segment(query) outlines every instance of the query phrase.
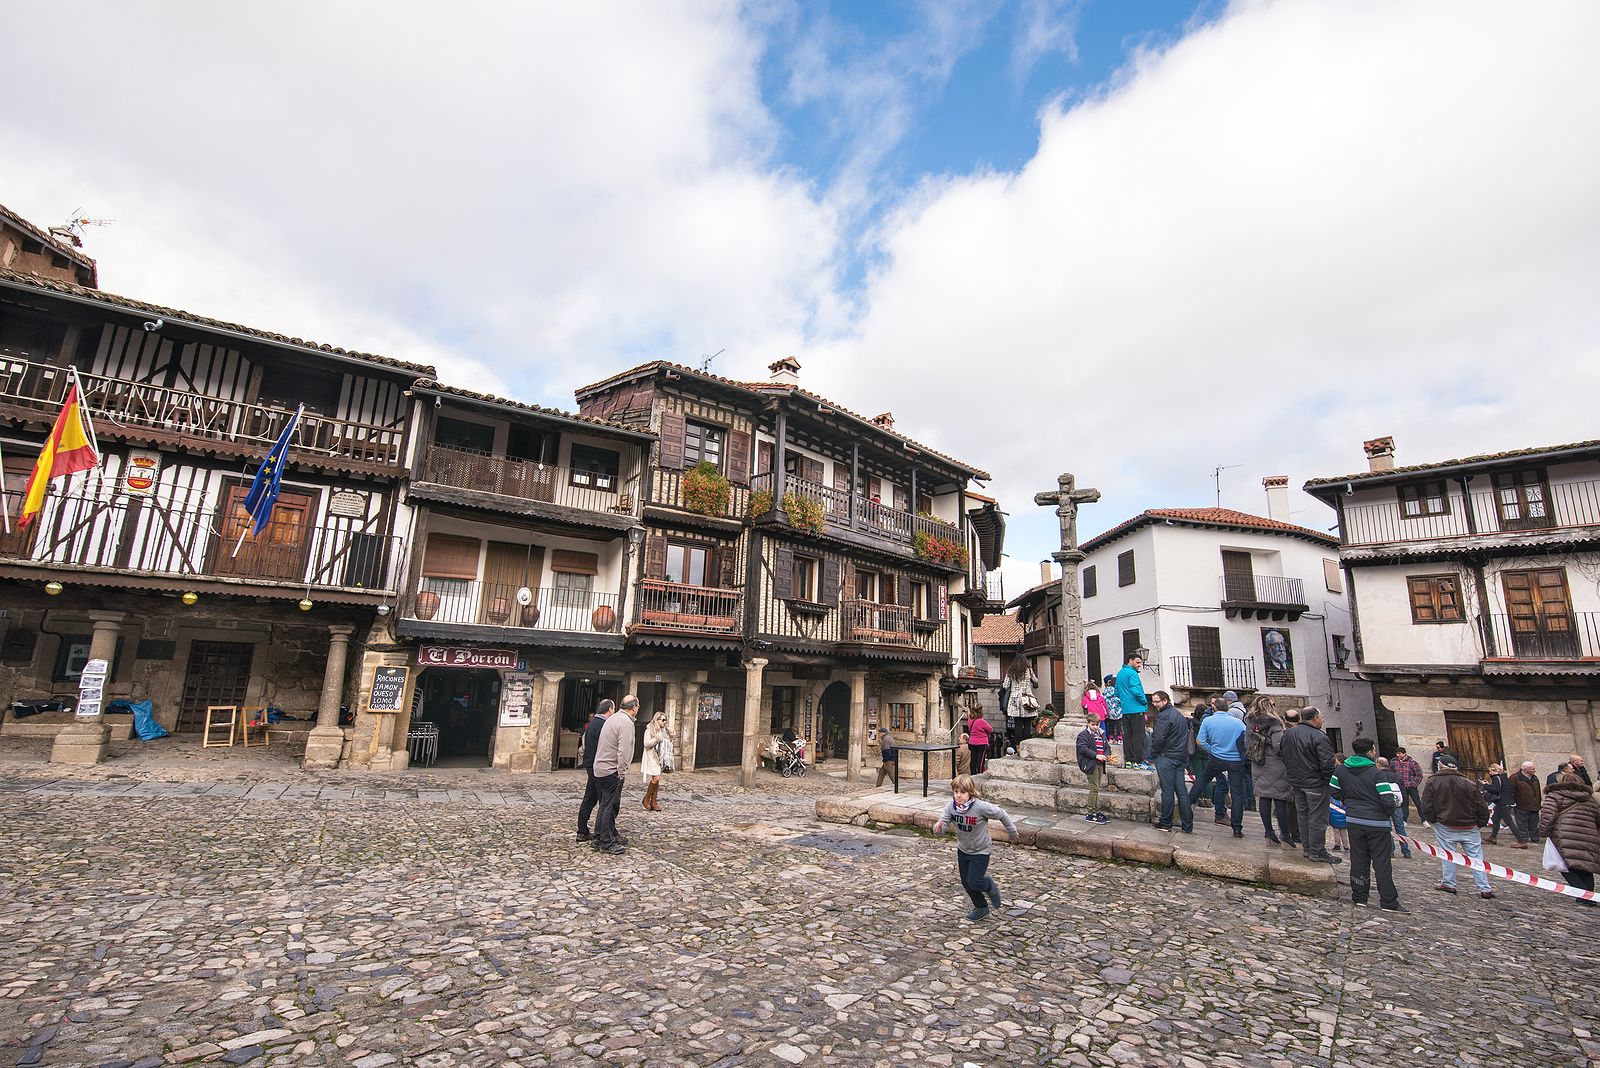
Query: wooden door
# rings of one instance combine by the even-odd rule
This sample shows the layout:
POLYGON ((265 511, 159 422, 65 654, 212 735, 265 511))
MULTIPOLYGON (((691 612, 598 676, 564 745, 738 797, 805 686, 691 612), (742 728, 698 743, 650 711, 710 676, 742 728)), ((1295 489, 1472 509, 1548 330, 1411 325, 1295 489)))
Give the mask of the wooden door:
POLYGON ((524 613, 516 600, 517 591, 524 585, 532 587, 537 583, 531 576, 536 576, 542 566, 543 548, 490 540, 487 547, 479 603, 478 623, 495 626, 518 626, 525 614, 532 619, 532 613, 524 613))
POLYGON ((1486 775, 1490 764, 1498 763, 1504 766, 1504 753, 1497 714, 1488 712, 1446 712, 1447 747, 1456 754, 1462 773, 1479 780, 1486 775))
POLYGON ((696 717, 695 767, 738 766, 742 761, 744 710, 744 690, 719 686, 706 686, 701 689, 700 703, 692 712, 696 717), (710 719, 699 718, 702 709, 718 718, 710 719))
POLYGON ((247 691, 254 648, 253 644, 201 641, 194 641, 191 645, 185 676, 184 689, 175 731, 197 731, 202 728, 207 707, 213 705, 229 705, 242 706, 247 691))
POLYGON ((1579 655, 1574 622, 1564 567, 1501 572, 1514 656, 1544 659, 1574 658, 1579 655))
POLYGON ((1188 626, 1188 638, 1192 672, 1192 685, 1197 688, 1219 690, 1224 688, 1223 661, 1220 644, 1220 629, 1216 627, 1188 626))
POLYGON ((254 526, 243 506, 249 491, 248 483, 228 487, 220 536, 213 546, 211 572, 216 575, 279 580, 298 583, 305 581, 307 560, 312 538, 316 499, 308 494, 281 489, 267 527, 258 535, 246 535, 241 545, 239 537, 254 526), (236 543, 240 549, 234 554, 236 543))
POLYGON ((1231 551, 1223 550, 1222 555, 1225 600, 1251 602, 1257 599, 1254 585, 1252 559, 1248 552, 1231 551))
POLYGON ((1549 492, 1542 471, 1496 473, 1493 478, 1500 529, 1510 531, 1550 528, 1554 523, 1549 506, 1549 492))
POLYGON ((6 455, 2 458, 5 486, 5 493, 0 502, 9 520, 10 532, 6 534, 4 525, 0 525, 0 557, 29 559, 38 532, 44 524, 37 518, 25 528, 20 525, 21 511, 26 489, 37 458, 6 455))

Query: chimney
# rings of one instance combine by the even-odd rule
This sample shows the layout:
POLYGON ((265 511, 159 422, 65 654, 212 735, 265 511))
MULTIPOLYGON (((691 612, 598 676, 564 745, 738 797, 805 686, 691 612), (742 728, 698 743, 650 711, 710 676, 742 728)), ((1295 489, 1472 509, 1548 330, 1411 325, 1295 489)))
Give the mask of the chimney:
POLYGON ((1053 573, 1051 562, 1047 560, 1040 561, 1041 573, 1041 583, 1048 583, 1055 581, 1056 577, 1053 573))
POLYGON ((1380 472, 1393 470, 1395 466, 1394 457, 1394 439, 1388 435, 1366 441, 1362 444, 1368 458, 1370 472, 1380 472))
POLYGON ((1266 476, 1261 482, 1266 492, 1268 508, 1268 517, 1274 520, 1286 523, 1290 522, 1288 479, 1286 475, 1266 476))
POLYGON ((891 412, 884 412, 872 418, 871 422, 887 430, 893 431, 895 423, 894 417, 891 412))
POLYGON ((798 375, 801 365, 793 356, 786 356, 769 365, 770 381, 775 384, 797 386, 799 380, 798 375))

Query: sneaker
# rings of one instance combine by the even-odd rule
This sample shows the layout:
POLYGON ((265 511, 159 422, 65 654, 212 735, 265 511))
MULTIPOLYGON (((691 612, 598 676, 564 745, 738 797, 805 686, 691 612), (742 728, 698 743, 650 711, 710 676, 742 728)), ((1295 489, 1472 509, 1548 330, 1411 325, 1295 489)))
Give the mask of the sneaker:
POLYGON ((1002 896, 999 887, 991 880, 990 888, 987 894, 992 908, 999 909, 1002 904, 1002 896))
POLYGON ((611 855, 620 855, 626 853, 626 848, 619 842, 607 847, 602 848, 601 852, 611 855))
POLYGON ((1496 896, 1492 890, 1479 891, 1479 897, 1486 899, 1491 899, 1496 896))
POLYGON ((1380 906, 1380 911, 1389 912, 1399 914, 1409 914, 1410 910, 1398 904, 1393 906, 1385 905, 1380 906))
POLYGON ((989 907, 981 907, 975 908, 968 913, 966 918, 971 921, 977 922, 986 918, 989 913, 989 907))
POLYGON ((1325 852, 1323 853, 1315 853, 1307 855, 1306 859, 1316 862, 1332 864, 1342 863, 1342 859, 1334 856, 1330 853, 1325 852))
POLYGON ((1093 824, 1097 824, 1100 822, 1097 817, 1097 813, 1090 813, 1083 816, 1083 821, 1093 824))
POLYGON ((1097 823, 1104 824, 1108 824, 1112 821, 1110 816, 1102 812, 1098 812, 1095 814, 1097 823))
POLYGON ((576 835, 576 842, 581 843, 592 841, 592 835, 586 832, 579 831, 576 835))
POLYGON ((1242 839, 1244 836, 1242 830, 1235 829, 1232 833, 1235 839, 1242 839))

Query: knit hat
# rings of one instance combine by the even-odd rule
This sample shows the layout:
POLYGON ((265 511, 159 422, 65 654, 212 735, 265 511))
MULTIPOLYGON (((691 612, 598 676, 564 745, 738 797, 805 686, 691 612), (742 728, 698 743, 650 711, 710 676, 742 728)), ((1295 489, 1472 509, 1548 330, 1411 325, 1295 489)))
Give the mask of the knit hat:
POLYGON ((1438 764, 1441 769, 1459 770, 1459 765, 1455 759, 1448 757, 1444 757, 1439 760, 1438 764))
POLYGON ((1235 691, 1229 690, 1223 694, 1224 699, 1231 703, 1239 700, 1238 694, 1235 691))

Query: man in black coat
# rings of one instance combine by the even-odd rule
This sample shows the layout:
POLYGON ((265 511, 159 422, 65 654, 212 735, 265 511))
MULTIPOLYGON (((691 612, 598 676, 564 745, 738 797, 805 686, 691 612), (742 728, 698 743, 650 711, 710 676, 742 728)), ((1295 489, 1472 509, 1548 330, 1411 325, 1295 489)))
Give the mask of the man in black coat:
POLYGON ((1327 863, 1339 863, 1340 859, 1326 851, 1326 831, 1329 823, 1330 781, 1335 769, 1334 753, 1329 739, 1322 729, 1324 719, 1320 710, 1312 705, 1301 710, 1300 724, 1283 734, 1280 749, 1293 795, 1302 838, 1302 852, 1306 858, 1327 863))
POLYGON ((601 729, 614 708, 613 701, 604 698, 586 728, 583 741, 581 762, 587 776, 586 789, 580 806, 576 839, 579 843, 591 841, 590 818, 599 800, 599 788, 593 770, 596 747, 601 729))
POLYGON ((1193 811, 1188 792, 1185 773, 1189 759, 1190 727, 1187 715, 1171 702, 1170 696, 1164 691, 1158 691, 1150 696, 1151 705, 1156 711, 1156 719, 1152 737, 1150 757, 1155 767, 1160 785, 1161 805, 1157 827, 1170 830, 1173 826, 1173 809, 1176 802, 1181 828, 1184 833, 1193 833, 1193 811))
POLYGON ((1378 884, 1381 908, 1386 911, 1404 912, 1392 876, 1391 862, 1392 838, 1392 816, 1400 810, 1402 798, 1400 787, 1386 772, 1380 771, 1374 761, 1376 742, 1364 737, 1353 740, 1352 753, 1334 773, 1330 783, 1333 794, 1341 799, 1346 811, 1350 841, 1350 882, 1352 903, 1366 905, 1370 891, 1369 870, 1378 884))

